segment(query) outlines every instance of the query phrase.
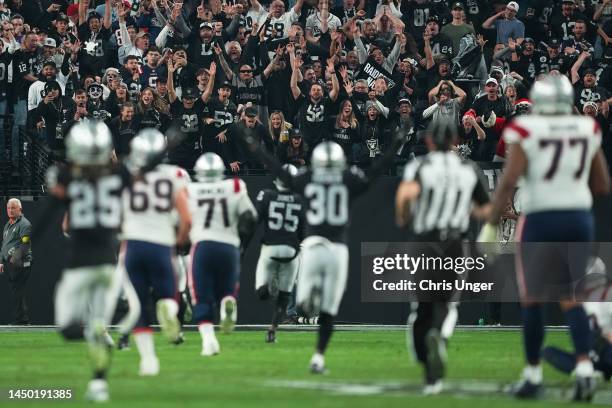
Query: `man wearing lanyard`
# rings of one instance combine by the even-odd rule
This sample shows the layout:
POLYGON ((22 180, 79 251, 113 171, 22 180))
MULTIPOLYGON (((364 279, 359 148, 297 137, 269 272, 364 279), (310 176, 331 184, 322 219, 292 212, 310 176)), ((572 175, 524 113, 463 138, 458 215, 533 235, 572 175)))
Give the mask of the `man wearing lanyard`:
POLYGON ((21 203, 19 199, 15 198, 11 198, 7 204, 7 212, 9 220, 3 228, 2 243, 0 249, 0 274, 7 273, 16 308, 16 319, 14 324, 19 325, 25 325, 29 324, 29 317, 25 297, 25 287, 30 274, 31 266, 31 247, 30 243, 31 227, 31 223, 23 216, 21 203))

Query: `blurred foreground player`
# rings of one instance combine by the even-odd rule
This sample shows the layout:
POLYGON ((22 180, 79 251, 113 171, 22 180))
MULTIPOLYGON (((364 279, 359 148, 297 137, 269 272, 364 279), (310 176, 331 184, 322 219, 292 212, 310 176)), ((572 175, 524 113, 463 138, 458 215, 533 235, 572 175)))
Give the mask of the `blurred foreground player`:
POLYGON ((210 356, 220 353, 220 348, 214 332, 213 322, 216 308, 220 306, 220 322, 222 330, 227 333, 233 331, 237 318, 237 308, 236 297, 240 271, 240 242, 247 242, 254 231, 257 220, 257 213, 248 195, 245 182, 237 178, 224 179, 225 166, 222 159, 216 154, 210 152, 204 154, 197 160, 194 168, 196 181, 189 185, 188 192, 192 222, 190 237, 193 245, 191 252, 191 270, 188 278, 193 306, 193 320, 197 323, 202 339, 202 356, 210 356))
POLYGON ((572 283, 584 277, 588 255, 588 246, 570 245, 566 243, 588 243, 594 239, 594 223, 591 211, 593 195, 608 193, 610 188, 609 174, 601 148, 601 129, 591 117, 572 115, 573 88, 565 76, 547 76, 535 83, 531 91, 530 98, 533 104, 533 114, 518 117, 505 128, 503 136, 509 148, 503 175, 496 193, 490 221, 497 224, 520 177, 525 181, 522 185, 523 217, 519 220, 517 239, 520 243, 517 255, 517 275, 522 303, 524 342, 527 364, 514 391, 518 398, 538 398, 542 392, 541 350, 544 337, 544 326, 541 302, 549 300, 558 300, 567 320, 575 350, 576 359, 574 400, 591 401, 595 390, 594 371, 589 355, 592 348, 591 334, 585 311, 572 292, 572 283), (547 284, 552 283, 553 276, 557 291, 551 293, 547 284), (533 243, 549 243, 544 245, 533 243))
MULTIPOLYGON (((191 222, 188 205, 187 194, 188 175, 185 170, 173 165, 159 164, 143 176, 142 180, 136 180, 123 193, 122 258, 129 277, 135 289, 142 307, 140 317, 134 331, 134 339, 141 357, 139 373, 142 376, 153 376, 159 374, 159 361, 154 350, 153 333, 145 306, 150 296, 155 295, 157 319, 168 341, 176 343, 180 330, 180 324, 177 317, 178 308, 177 299, 178 294, 173 262, 175 244, 182 244, 187 241, 191 222), (175 229, 175 209, 179 219, 178 233, 175 229)), ((127 164, 130 168, 138 169, 147 166, 166 150, 165 136, 155 129, 149 128, 141 131, 131 142, 131 149, 127 164)))
MULTIPOLYGON (((299 248, 302 235, 303 219, 303 201, 299 195, 290 191, 278 177, 274 182, 276 190, 268 189, 259 191, 256 202, 259 219, 264 227, 260 255, 257 265, 255 283, 256 292, 261 300, 265 300, 272 296, 276 298, 271 324, 266 335, 266 342, 271 343, 276 342, 276 331, 280 322, 283 321, 295 282, 298 270, 299 248)), ((297 175, 298 169, 289 163, 282 167, 293 176, 297 175)))
POLYGON ((401 142, 400 138, 395 138, 381 159, 373 164, 368 177, 359 168, 347 168, 346 159, 343 148, 335 142, 325 141, 317 145, 312 153, 310 169, 293 176, 283 168, 279 162, 260 147, 253 135, 246 133, 245 140, 249 149, 260 155, 272 172, 276 174, 289 189, 303 195, 306 209, 305 238, 302 244, 302 248, 296 300, 303 313, 312 316, 319 312, 319 330, 316 348, 310 362, 310 371, 315 374, 322 374, 326 372, 324 355, 332 335, 334 318, 337 314, 345 289, 348 276, 348 260, 347 233, 351 203, 358 196, 366 191, 377 176, 381 174, 392 162, 401 142))
MULTIPOLYGON (((398 227, 405 227, 412 217, 411 228, 414 234, 413 241, 418 242, 415 253, 442 259, 463 257, 462 241, 468 231, 471 214, 484 219, 490 209, 488 193, 479 177, 479 171, 473 162, 461 159, 452 149, 458 136, 458 129, 453 122, 441 119, 433 122, 427 132, 425 140, 429 153, 410 162, 405 168, 403 179, 396 193, 396 216, 398 227)), ((442 379, 445 373, 446 343, 456 321, 456 312, 451 301, 455 291, 417 292, 418 306, 412 320, 413 347, 418 360, 425 368, 425 394, 439 394, 442 389, 442 379), (448 325, 447 333, 443 333, 448 325)), ((427 270, 427 279, 436 282, 451 282, 458 278, 455 270, 427 270)))
POLYGON ((50 168, 48 172, 48 185, 50 194, 60 205, 68 207, 67 221, 70 238, 67 245, 66 268, 58 285, 55 296, 55 319, 61 333, 67 340, 76 340, 85 337, 89 346, 90 357, 93 364, 93 378, 89 383, 85 398, 98 402, 106 401, 109 397, 106 376, 110 361, 110 350, 104 339, 105 328, 108 323, 106 307, 107 293, 112 281, 116 258, 115 245, 117 232, 121 224, 121 194, 124 187, 130 183, 131 176, 125 167, 110 164, 112 141, 110 131, 103 122, 87 121, 78 124, 71 129, 66 141, 68 164, 50 168))

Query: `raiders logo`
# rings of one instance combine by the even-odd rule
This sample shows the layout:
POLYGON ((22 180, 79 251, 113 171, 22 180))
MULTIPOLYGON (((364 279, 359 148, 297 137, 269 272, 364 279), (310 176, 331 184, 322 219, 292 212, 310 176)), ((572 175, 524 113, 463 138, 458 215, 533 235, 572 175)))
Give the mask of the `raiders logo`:
POLYGON ((377 152, 379 151, 379 143, 378 139, 367 139, 366 142, 366 146, 368 147, 369 153, 369 157, 375 157, 377 152))

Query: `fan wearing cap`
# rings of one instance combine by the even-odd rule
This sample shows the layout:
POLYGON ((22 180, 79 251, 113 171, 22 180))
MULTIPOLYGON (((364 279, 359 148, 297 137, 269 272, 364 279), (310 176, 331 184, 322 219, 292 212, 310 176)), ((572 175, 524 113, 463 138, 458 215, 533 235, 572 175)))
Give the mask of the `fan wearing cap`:
POLYGON ((487 78, 485 85, 485 94, 477 98, 472 105, 475 114, 477 122, 482 124, 485 129, 486 138, 479 148, 479 159, 483 161, 492 161, 503 126, 510 115, 510 111, 508 99, 503 95, 499 96, 499 84, 495 78, 487 78))
POLYGON ((583 13, 578 10, 575 0, 562 0, 560 13, 557 6, 557 12, 553 13, 550 19, 550 26, 553 38, 559 38, 563 41, 570 39, 573 34, 571 27, 572 28, 577 20, 592 21, 583 14, 583 13))
POLYGON ((536 74, 542 71, 541 65, 546 62, 546 58, 541 59, 540 56, 545 55, 542 51, 535 49, 535 41, 531 37, 527 37, 519 44, 510 39, 509 42, 509 47, 512 51, 512 56, 510 64, 510 71, 515 71, 529 84, 533 82, 536 78, 536 74))
POLYGON ((465 8, 462 2, 454 2, 451 8, 452 21, 449 23, 443 26, 440 32, 448 37, 452 43, 452 51, 451 55, 454 56, 459 52, 460 41, 465 35, 469 34, 476 35, 475 31, 472 25, 465 22, 465 8))
POLYGON ((229 126, 227 132, 228 141, 226 147, 226 155, 231 171, 235 173, 241 171, 248 169, 254 169, 263 170, 264 166, 260 158, 244 146, 243 140, 247 134, 251 136, 258 145, 263 145, 269 154, 274 154, 274 144, 265 127, 260 123, 258 111, 254 106, 248 106, 244 110, 241 118, 229 126))
POLYGON ((523 22, 516 18, 519 8, 518 2, 511 1, 506 5, 505 9, 493 15, 483 22, 482 27, 485 29, 496 29, 497 35, 496 43, 501 44, 508 45, 510 38, 518 42, 520 42, 525 36, 525 26, 523 22))
POLYGON ((111 33, 110 29, 111 25, 111 0, 105 0, 105 10, 102 25, 100 21, 100 15, 94 12, 87 15, 89 1, 85 0, 80 2, 78 12, 79 17, 78 36, 82 44, 84 53, 79 54, 79 61, 82 72, 90 72, 100 76, 107 67, 107 58, 106 45, 110 39, 111 33))
POLYGON ((558 39, 552 38, 545 41, 547 46, 546 53, 541 53, 540 58, 546 60, 540 64, 541 71, 539 72, 540 74, 547 73, 554 70, 562 72, 567 72, 566 65, 568 64, 569 60, 560 53, 561 43, 558 39))
POLYGON ((69 18, 66 14, 60 13, 54 21, 49 34, 49 37, 54 39, 58 45, 62 44, 66 41, 71 41, 72 38, 68 31, 69 18))
MULTIPOLYGON (((201 140, 204 129, 204 114, 205 102, 201 97, 199 89, 191 87, 182 88, 181 96, 181 100, 178 99, 174 86, 173 76, 175 67, 170 60, 168 66, 168 74, 167 87, 170 104, 170 112, 173 119, 170 126, 170 132, 180 132, 184 137, 180 144, 170 151, 169 156, 170 162, 186 169, 192 169, 197 159, 202 153, 201 140)), ((211 89, 213 84, 209 84, 211 89)), ((214 83, 214 76, 212 80, 214 83)))
POLYGON ((126 21, 126 16, 131 10, 123 5, 121 5, 117 8, 120 33, 122 41, 122 45, 119 47, 118 54, 118 59, 120 64, 124 64, 125 58, 129 55, 134 55, 138 57, 140 61, 142 61, 146 52, 149 47, 149 33, 142 31, 136 35, 134 43, 130 38, 127 28, 126 21))
POLYGON ((214 59, 215 54, 213 46, 214 46, 215 42, 222 43, 224 41, 220 38, 215 38, 213 23, 209 22, 202 22, 199 27, 199 31, 192 31, 192 34, 189 39, 188 51, 189 61, 199 67, 208 67, 214 59))
POLYGON ((59 84, 63 95, 65 92, 65 88, 67 81, 67 77, 61 74, 57 76, 57 68, 55 62, 51 61, 46 61, 43 65, 42 69, 38 77, 39 79, 30 85, 28 92, 28 111, 30 111, 37 108, 39 104, 43 99, 45 94, 44 90, 45 88, 45 84, 51 81, 57 81, 59 84))
POLYGON ((72 98, 62 95, 62 90, 59 83, 53 80, 51 80, 45 83, 43 92, 44 96, 37 108, 34 120, 35 122, 44 119, 46 140, 48 146, 58 158, 64 157, 64 138, 76 111, 76 104, 72 98))
POLYGON ((440 25, 438 16, 434 16, 430 15, 427 20, 425 28, 422 35, 418 39, 420 48, 424 47, 425 36, 429 36, 429 41, 433 56, 435 57, 442 54, 446 57, 451 58, 453 55, 453 42, 447 35, 440 32, 440 25))
POLYGON ((212 97, 204 109, 204 123, 206 124, 202 141, 202 146, 203 152, 213 152, 217 154, 227 162, 224 145, 227 141, 227 128, 234 122, 238 115, 236 104, 231 100, 232 90, 231 82, 223 81, 217 91, 216 97, 212 97))
MULTIPOLYGON (((571 72, 572 76, 572 82, 574 86, 574 90, 575 106, 579 112, 583 111, 586 102, 594 102, 597 104, 607 104, 607 101, 611 96, 609 91, 603 87, 597 85, 597 78, 596 71, 592 68, 588 68, 583 71, 582 79, 581 81, 577 71, 580 67, 579 60, 574 65, 571 72)), ((599 109, 603 111, 605 109, 599 109)))

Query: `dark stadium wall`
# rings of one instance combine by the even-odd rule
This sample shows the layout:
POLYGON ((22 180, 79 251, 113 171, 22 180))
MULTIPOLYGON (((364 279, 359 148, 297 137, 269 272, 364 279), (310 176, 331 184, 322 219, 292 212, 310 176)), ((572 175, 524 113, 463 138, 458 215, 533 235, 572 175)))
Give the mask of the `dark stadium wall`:
MULTIPOLYGON (((383 324, 405 324, 410 305, 399 303, 362 303, 359 273, 360 245, 362 241, 404 241, 407 234, 394 226, 394 194, 399 178, 389 177, 378 180, 367 193, 356 201, 352 213, 352 222, 349 232, 350 268, 348 284, 338 318, 339 322, 383 324)), ((24 213, 34 224, 46 223, 47 228, 33 239, 33 269, 27 290, 32 324, 53 324, 53 297, 56 284, 60 277, 63 265, 64 239, 60 230, 61 213, 41 220, 41 211, 45 198, 38 201, 23 201, 24 213)), ((260 231, 258 231, 244 255, 239 298, 239 324, 267 324, 270 314, 270 305, 259 301, 254 293, 254 278, 259 248, 260 231)), ((612 241, 612 197, 596 201, 595 210, 598 241, 612 241)), ((13 309, 6 275, 0 275, 0 324, 9 324, 13 319, 13 309)), ((463 303, 460 308, 459 324, 477 324, 480 317, 487 316, 488 305, 480 303, 463 303)), ((271 177, 244 177, 252 199, 261 188, 272 188, 271 177)), ((506 324, 520 324, 518 304, 509 303, 502 306, 502 321, 506 324)), ((563 318, 554 306, 547 315, 547 324, 563 324, 563 318)), ((0 218, 3 226, 6 221, 5 202, 0 218)), ((488 172, 493 185, 496 180, 493 172, 488 172)))

